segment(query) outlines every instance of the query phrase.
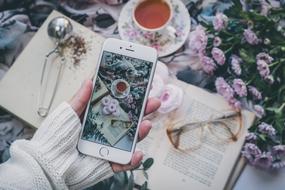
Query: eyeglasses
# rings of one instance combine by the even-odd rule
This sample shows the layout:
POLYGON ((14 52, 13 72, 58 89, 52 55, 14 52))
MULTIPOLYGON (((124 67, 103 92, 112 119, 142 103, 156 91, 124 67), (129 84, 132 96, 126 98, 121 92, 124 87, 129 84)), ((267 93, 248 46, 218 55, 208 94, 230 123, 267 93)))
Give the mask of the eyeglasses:
POLYGON ((233 112, 229 112, 223 113, 207 120, 201 121, 175 121, 175 124, 171 118, 167 124, 167 128, 166 132, 169 139, 174 148, 181 151, 192 151, 197 149, 201 147, 202 143, 214 144, 221 143, 227 143, 238 140, 238 137, 242 128, 242 120, 240 112, 233 112), (208 129, 208 134, 212 134, 206 136, 206 129, 208 129))

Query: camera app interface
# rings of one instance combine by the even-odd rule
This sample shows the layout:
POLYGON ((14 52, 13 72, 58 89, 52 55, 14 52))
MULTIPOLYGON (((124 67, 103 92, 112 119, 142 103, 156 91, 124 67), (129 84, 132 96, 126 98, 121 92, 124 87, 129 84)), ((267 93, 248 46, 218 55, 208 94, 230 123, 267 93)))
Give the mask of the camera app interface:
POLYGON ((136 131, 138 122, 151 72, 153 64, 154 63, 143 60, 105 51, 104 50, 103 54, 93 92, 85 124, 81 139, 94 142, 128 151, 131 151, 132 145, 136 131))

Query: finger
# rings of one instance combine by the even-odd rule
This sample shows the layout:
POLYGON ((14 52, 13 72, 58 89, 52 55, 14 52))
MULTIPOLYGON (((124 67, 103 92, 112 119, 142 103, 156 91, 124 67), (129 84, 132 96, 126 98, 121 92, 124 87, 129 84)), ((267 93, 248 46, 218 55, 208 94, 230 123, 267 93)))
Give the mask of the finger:
POLYGON ((139 136, 138 141, 140 141, 145 138, 151 129, 152 128, 152 124, 149 120, 145 120, 140 124, 139 129, 139 136))
POLYGON ((145 111, 145 115, 147 115, 155 111, 159 108, 161 103, 159 99, 155 98, 149 98, 147 102, 147 105, 145 111))
POLYGON ((89 80, 85 80, 81 87, 73 97, 70 102, 71 107, 72 107, 79 117, 82 114, 88 102, 91 95, 92 89, 92 81, 88 79, 89 80))
POLYGON ((131 163, 126 165, 122 165, 120 164, 114 163, 111 165, 113 170, 115 173, 118 172, 130 170, 135 168, 139 166, 143 158, 143 153, 139 151, 137 151, 133 154, 132 158, 131 163))

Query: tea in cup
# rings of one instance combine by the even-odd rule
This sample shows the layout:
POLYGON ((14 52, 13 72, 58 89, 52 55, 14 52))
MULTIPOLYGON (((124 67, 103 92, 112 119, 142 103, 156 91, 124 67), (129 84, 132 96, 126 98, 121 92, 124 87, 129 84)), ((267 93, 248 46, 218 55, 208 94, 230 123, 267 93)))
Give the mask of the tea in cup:
POLYGON ((171 25, 170 27, 170 22, 173 16, 173 9, 170 0, 141 0, 140 2, 139 0, 133 11, 133 19, 135 23, 141 30, 146 31, 154 32, 159 31, 166 30, 171 33, 176 32, 176 31, 171 25))

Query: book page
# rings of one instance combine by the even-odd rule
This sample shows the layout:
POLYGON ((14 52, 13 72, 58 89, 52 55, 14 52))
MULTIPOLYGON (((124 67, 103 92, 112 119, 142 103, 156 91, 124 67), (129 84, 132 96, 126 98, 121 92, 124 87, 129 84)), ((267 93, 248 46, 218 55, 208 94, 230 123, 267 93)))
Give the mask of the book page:
MULTIPOLYGON (((157 119, 153 120, 154 129, 149 136, 146 141, 138 145, 146 154, 146 157, 154 157, 154 164, 149 171, 149 185, 150 189, 184 189, 219 190, 224 188, 239 155, 246 134, 247 128, 253 120, 253 116, 247 113, 243 115, 243 125, 236 142, 222 142, 213 135, 213 131, 205 129, 200 133, 195 133, 191 130, 183 144, 198 148, 185 152, 177 151, 170 142, 166 133, 166 123, 167 116, 162 119, 157 119)), ((179 108, 177 116, 182 118, 174 118, 174 120, 201 121, 218 116, 225 112, 233 111, 219 95, 212 94, 191 85, 186 84, 175 79, 173 82, 183 88, 185 94, 182 107, 179 108)), ((233 120, 229 124, 232 128, 239 124, 238 121, 233 120)), ((224 135, 221 129, 218 134, 222 137, 224 135)))

